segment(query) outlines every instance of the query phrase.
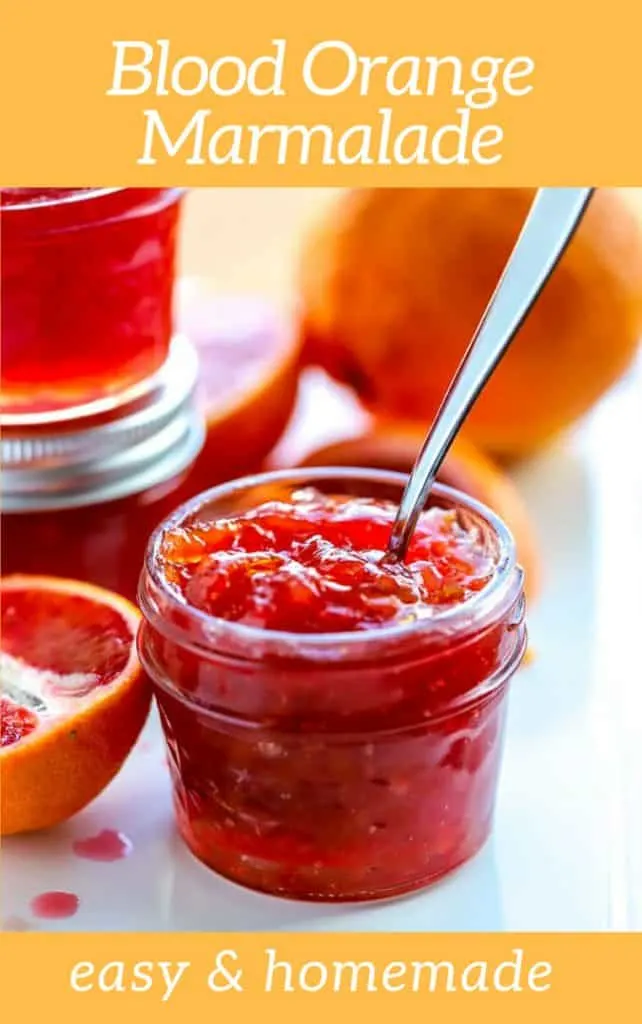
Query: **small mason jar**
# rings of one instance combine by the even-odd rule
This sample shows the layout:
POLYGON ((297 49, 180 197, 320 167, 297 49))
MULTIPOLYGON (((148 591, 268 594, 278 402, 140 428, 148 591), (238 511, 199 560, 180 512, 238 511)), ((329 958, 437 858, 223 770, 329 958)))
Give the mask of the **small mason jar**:
POLYGON ((175 275, 175 252, 182 189, 123 189, 69 188, 65 189, 4 189, 0 195, 1 288, 2 382, 2 412, 30 416, 98 402, 109 405, 157 371, 167 357, 172 330, 172 297, 175 275))
POLYGON ((162 369, 149 382, 145 393, 109 412, 59 419, 55 425, 39 423, 5 426, 3 416, 0 446, 3 479, 2 572, 70 577, 104 586, 134 600, 147 542, 153 529, 176 505, 193 493, 189 482, 204 441, 204 421, 195 399, 198 363, 192 344, 179 335, 172 343, 170 354, 162 369))
POLYGON ((462 493, 435 484, 429 503, 456 510, 461 522, 477 530, 480 544, 492 557, 495 569, 491 582, 462 605, 435 608, 430 617, 369 631, 318 635, 270 631, 215 618, 185 604, 165 578, 160 550, 166 530, 236 514, 309 487, 325 493, 398 501, 406 478, 395 473, 337 467, 258 475, 215 488, 185 504, 155 531, 148 549, 138 595, 144 618, 139 637, 140 655, 154 685, 169 754, 178 827, 192 853, 217 872, 248 887, 284 897, 328 901, 358 901, 391 897, 424 887, 474 856, 491 831, 509 683, 523 656, 526 640, 522 570, 516 565, 514 541, 505 525, 489 510, 462 493))

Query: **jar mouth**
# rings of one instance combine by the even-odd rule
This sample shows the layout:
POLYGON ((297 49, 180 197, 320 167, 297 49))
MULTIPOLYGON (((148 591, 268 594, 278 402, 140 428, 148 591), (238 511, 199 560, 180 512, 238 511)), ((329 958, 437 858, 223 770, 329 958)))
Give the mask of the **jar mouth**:
POLYGON ((124 187, 74 187, 54 189, 43 188, 15 189, 2 188, 2 194, 15 191, 28 192, 32 195, 17 202, 2 203, 3 214, 18 212, 40 208, 58 207, 64 205, 69 205, 124 191, 124 187), (54 195, 50 193, 59 193, 54 195))
POLYGON ((0 209, 2 213, 3 227, 13 244, 30 243, 69 232, 106 227, 112 224, 119 224, 126 220, 153 214, 180 201, 188 189, 181 187, 149 188, 125 187, 100 187, 47 189, 43 188, 17 189, 0 189, 0 209), (22 196, 15 195, 18 190, 30 194, 22 196))
POLYGON ((282 655, 320 652, 321 656, 342 660, 355 652, 367 652, 375 645, 390 644, 479 630, 499 619, 513 604, 521 591, 523 574, 516 560, 515 544, 509 528, 492 510, 463 492, 439 483, 433 486, 427 505, 436 502, 467 511, 487 525, 496 543, 496 570, 489 582, 462 604, 435 607, 430 614, 411 621, 360 631, 318 633, 265 629, 213 616, 188 604, 171 588, 160 569, 159 550, 166 532, 180 525, 201 509, 254 488, 268 488, 273 485, 290 484, 295 489, 331 481, 378 485, 399 489, 399 497, 408 478, 404 473, 357 468, 328 466, 260 473, 217 486, 196 496, 182 505, 158 526, 150 537, 139 588, 139 602, 144 614, 160 632, 180 642, 186 620, 201 629, 201 642, 187 641, 193 647, 215 645, 234 655, 240 650, 282 655))

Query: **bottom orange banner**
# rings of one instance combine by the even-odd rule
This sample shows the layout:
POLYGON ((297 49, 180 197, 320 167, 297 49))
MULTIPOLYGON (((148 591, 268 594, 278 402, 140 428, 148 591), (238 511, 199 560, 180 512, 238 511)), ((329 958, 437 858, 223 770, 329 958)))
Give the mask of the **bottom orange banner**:
POLYGON ((65 1022, 158 1021, 159 1007, 165 1021, 184 1021, 187 1014, 218 1015, 221 1020, 255 1020, 258 1013, 286 1024, 329 1020, 352 1020, 355 1012, 367 1012, 370 1021, 389 1020, 392 1013, 402 1014, 404 1023, 466 1020, 502 1022, 567 1021, 580 1014, 583 1021, 611 1019, 619 1024, 642 1020, 642 934, 284 934, 182 933, 130 934, 28 934, 6 934, 0 937, 1 1002, 3 1019, 34 1019, 32 1014, 62 1011, 65 1022))

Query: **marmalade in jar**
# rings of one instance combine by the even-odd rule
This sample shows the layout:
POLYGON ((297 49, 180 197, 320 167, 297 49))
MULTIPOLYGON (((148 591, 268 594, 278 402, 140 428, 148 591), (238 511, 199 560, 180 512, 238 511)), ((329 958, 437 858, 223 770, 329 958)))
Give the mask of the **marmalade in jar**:
POLYGON ((425 886, 472 857, 490 832, 500 759, 507 683, 523 655, 525 640, 521 571, 515 566, 511 537, 494 515, 463 495, 435 486, 435 503, 422 513, 404 564, 388 564, 384 557, 403 481, 397 474, 318 469, 285 484, 280 473, 222 487, 196 499, 159 527, 150 547, 140 593, 145 620, 140 637, 141 655, 155 685, 169 751, 179 829, 195 855, 218 872, 249 887, 288 897, 327 900, 360 900, 388 897, 425 886))
POLYGON ((134 602, 145 550, 150 534, 163 517, 191 493, 189 469, 157 485, 120 498, 74 507, 46 508, 15 513, 4 513, 0 520, 0 531, 3 575, 28 574, 78 579, 117 592, 134 602))
POLYGON ((1 293, 0 326, 2 338, 2 412, 26 416, 102 401, 138 385, 160 368, 167 355, 172 329, 172 296, 175 274, 174 264, 181 190, 175 189, 4 189, 0 194, 1 293))
POLYGON ((134 600, 149 535, 162 519, 194 491, 192 481, 204 438, 204 423, 195 397, 199 365, 194 349, 186 338, 176 337, 172 343, 170 355, 145 394, 108 412, 59 420, 55 425, 39 422, 6 426, 1 416, 0 457, 3 481, 3 512, 0 523, 3 573, 70 577, 96 584, 134 600))

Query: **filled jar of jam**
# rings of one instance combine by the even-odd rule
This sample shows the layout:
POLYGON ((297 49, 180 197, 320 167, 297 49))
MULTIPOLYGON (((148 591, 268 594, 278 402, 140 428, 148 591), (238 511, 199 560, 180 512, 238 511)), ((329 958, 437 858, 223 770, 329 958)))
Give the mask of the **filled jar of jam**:
POLYGON ((112 411, 65 418, 53 426, 36 422, 29 426, 4 426, 0 443, 3 475, 2 572, 64 576, 92 582, 134 599, 147 542, 153 529, 176 505, 190 495, 190 474, 204 442, 204 422, 195 402, 198 362, 193 346, 181 336, 174 339, 167 361, 142 394, 112 411))
POLYGON ((1 392, 3 413, 17 416, 49 413, 66 407, 111 402, 155 373, 166 359, 172 330, 172 300, 177 232, 182 189, 122 189, 68 188, 64 189, 5 189, 0 193, 1 299, 0 325, 2 340, 1 392))
POLYGON ((491 511, 459 492, 435 484, 403 564, 389 564, 383 558, 405 477, 380 471, 322 468, 259 475, 215 488, 182 506, 154 531, 138 591, 144 619, 139 638, 140 654, 154 684, 169 754, 179 832, 195 855, 214 870, 245 886, 284 897, 329 901, 355 901, 391 897, 426 886, 471 858, 488 838, 493 817, 509 680, 522 660, 526 639, 522 574, 508 529, 491 511))

